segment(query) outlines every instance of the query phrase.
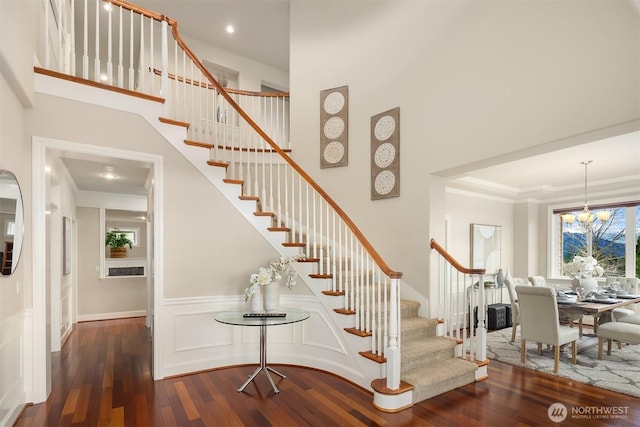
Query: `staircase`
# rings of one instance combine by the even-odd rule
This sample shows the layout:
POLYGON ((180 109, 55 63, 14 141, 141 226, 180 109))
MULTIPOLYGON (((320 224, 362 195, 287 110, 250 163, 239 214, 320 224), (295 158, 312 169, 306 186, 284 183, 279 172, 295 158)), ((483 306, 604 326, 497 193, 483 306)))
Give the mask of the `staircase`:
POLYGON ((426 319, 418 316, 419 304, 411 301, 402 301, 402 380, 407 383, 413 385, 413 403, 419 402, 475 381, 475 375, 478 368, 476 364, 454 356, 458 341, 437 335, 438 320, 432 319, 426 319))
MULTIPOLYGON (((479 358, 482 341, 468 341, 464 323, 460 321, 477 303, 463 304, 462 314, 438 313, 438 320, 418 317, 418 302, 400 300, 400 280, 403 274, 390 268, 347 215, 330 197, 288 154, 292 151, 287 143, 280 146, 263 129, 274 129, 273 135, 286 135, 278 118, 272 123, 263 113, 270 106, 267 116, 285 112, 283 93, 282 108, 262 103, 259 94, 231 93, 223 88, 187 47, 177 32, 177 23, 166 17, 117 0, 107 0, 117 9, 141 18, 139 27, 141 44, 155 33, 160 40, 150 41, 150 50, 161 45, 159 64, 154 63, 154 55, 146 56, 141 52, 138 64, 129 64, 129 73, 119 71, 117 80, 99 83, 100 61, 96 53, 96 67, 92 78, 87 59, 76 77, 74 56, 58 58, 58 71, 53 71, 47 62, 44 69, 36 68, 37 73, 143 97, 154 102, 165 103, 164 114, 153 125, 162 132, 168 126, 178 130, 164 136, 198 169, 213 168, 214 172, 202 172, 282 255, 304 254, 298 272, 317 296, 329 296, 337 302, 324 304, 335 317, 348 317, 350 326, 344 332, 368 343, 361 355, 380 367, 377 371, 387 373, 383 378, 371 378, 375 406, 384 411, 394 411, 485 377, 480 367, 487 357, 479 358), (145 19, 156 31, 145 29, 145 19), (173 36, 173 43, 169 43, 169 30, 173 36), (305 265, 313 265, 310 275, 305 265), (183 131, 184 137, 175 138, 183 131)), ((479 332, 483 330, 484 319, 481 313, 479 332)), ((87 57, 90 53, 85 50, 79 56, 87 57)), ((442 290, 443 303, 449 301, 442 290)), ((122 44, 122 40, 115 40, 114 45, 122 44)), ((85 20, 84 28, 92 26, 85 20)))

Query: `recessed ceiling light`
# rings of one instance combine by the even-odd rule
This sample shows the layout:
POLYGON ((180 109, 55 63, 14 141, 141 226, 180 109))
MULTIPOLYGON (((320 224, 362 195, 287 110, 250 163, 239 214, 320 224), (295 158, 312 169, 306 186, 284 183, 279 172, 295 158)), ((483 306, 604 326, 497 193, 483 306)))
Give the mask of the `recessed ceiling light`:
POLYGON ((234 33, 235 29, 234 29, 233 25, 230 24, 226 26, 226 32, 230 34, 234 33))
POLYGON ((114 172, 114 170, 113 166, 105 166, 105 169, 104 167, 105 172, 100 175, 102 177, 108 180, 111 180, 119 178, 114 172))
POLYGON ((105 10, 110 12, 112 9, 112 4, 108 2, 105 2, 104 7, 105 10))
POLYGON ((106 82, 108 80, 108 76, 107 75, 103 73, 100 77, 101 81, 106 82))

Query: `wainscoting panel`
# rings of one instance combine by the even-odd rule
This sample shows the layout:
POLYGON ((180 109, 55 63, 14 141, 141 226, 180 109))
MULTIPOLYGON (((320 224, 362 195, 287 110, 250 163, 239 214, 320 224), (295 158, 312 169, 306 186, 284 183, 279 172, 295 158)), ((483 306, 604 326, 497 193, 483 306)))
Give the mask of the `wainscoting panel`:
POLYGON ((17 314, 5 319, 0 322, 0 354, 5 355, 0 361, 0 426, 8 425, 12 425, 17 416, 22 408, 22 404, 27 401, 24 386, 24 371, 23 367, 24 353, 24 332, 23 311, 17 314))
MULTIPOLYGON (((214 321, 215 312, 248 309, 243 299, 237 295, 224 297, 168 299, 164 301, 164 317, 163 332, 164 336, 163 367, 164 376, 169 377, 204 370, 230 366, 259 363, 259 327, 225 325, 214 321)), ((314 296, 287 295, 280 298, 282 306, 299 308, 310 312, 310 318, 301 322, 287 325, 271 326, 267 328, 267 363, 307 366, 334 373, 370 389, 369 381, 364 381, 363 364, 372 363, 371 369, 379 369, 378 365, 365 359, 350 347, 349 341, 354 339, 335 323, 332 317, 338 314, 328 312, 314 296)))

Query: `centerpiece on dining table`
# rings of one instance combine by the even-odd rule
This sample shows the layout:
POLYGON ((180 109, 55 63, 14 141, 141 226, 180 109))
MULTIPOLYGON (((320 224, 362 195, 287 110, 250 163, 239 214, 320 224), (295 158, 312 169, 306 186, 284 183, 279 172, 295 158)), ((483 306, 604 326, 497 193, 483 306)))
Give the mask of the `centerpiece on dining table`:
POLYGON ((591 256, 582 256, 576 255, 571 262, 564 264, 563 269, 565 274, 573 278, 571 285, 572 289, 577 293, 579 297, 584 297, 589 294, 598 290, 598 284, 596 277, 602 276, 605 270, 600 266, 595 258, 591 256))
POLYGON ((281 257, 279 260, 271 261, 267 267, 260 267, 257 273, 251 274, 250 279, 251 285, 245 289, 244 299, 250 303, 250 311, 253 313, 275 313, 279 310, 280 281, 284 278, 285 285, 290 289, 296 285, 296 281, 297 275, 291 264, 294 262, 304 258, 302 254, 286 257, 281 257))

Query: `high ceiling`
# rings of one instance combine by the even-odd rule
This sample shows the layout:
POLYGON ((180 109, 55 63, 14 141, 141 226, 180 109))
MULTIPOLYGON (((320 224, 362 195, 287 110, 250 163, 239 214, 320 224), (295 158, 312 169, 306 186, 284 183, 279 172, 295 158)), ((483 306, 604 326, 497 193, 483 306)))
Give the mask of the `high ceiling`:
POLYGON ((178 21, 179 33, 205 42, 209 44, 285 71, 289 71, 289 0, 132 0, 131 2, 144 8, 161 14, 178 21), (234 34, 228 34, 225 29, 230 23, 235 29, 234 34))
POLYGON ((450 179, 448 185, 453 188, 502 197, 514 201, 530 200, 551 201, 584 194, 585 166, 580 162, 593 161, 587 166, 588 182, 588 194, 592 197, 604 198, 626 193, 640 193, 640 132, 634 132, 624 135, 551 152, 472 171, 450 179))
MULTIPOLYGON (((584 193, 584 166, 579 163, 586 160, 593 160, 588 169, 590 194, 594 196, 619 193, 622 188, 640 191, 640 132, 635 132, 621 137, 613 138, 513 161, 461 173, 443 174, 448 180, 449 187, 492 195, 514 201, 528 199, 551 200, 584 193)), ((180 34, 204 41, 210 44, 283 70, 289 71, 289 0, 131 0, 134 4, 177 20, 180 34), (227 34, 225 28, 229 23, 235 26, 234 34, 227 34)), ((148 172, 148 165, 137 165, 133 162, 116 162, 112 159, 76 159, 65 162, 78 187, 85 190, 144 194, 144 177, 148 172), (102 171, 105 165, 114 165, 121 179, 112 181, 96 178, 96 171, 102 171)))

